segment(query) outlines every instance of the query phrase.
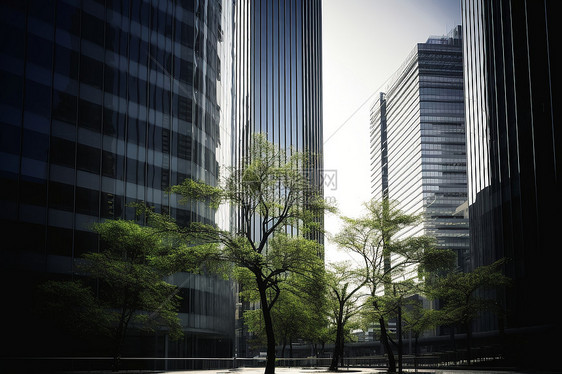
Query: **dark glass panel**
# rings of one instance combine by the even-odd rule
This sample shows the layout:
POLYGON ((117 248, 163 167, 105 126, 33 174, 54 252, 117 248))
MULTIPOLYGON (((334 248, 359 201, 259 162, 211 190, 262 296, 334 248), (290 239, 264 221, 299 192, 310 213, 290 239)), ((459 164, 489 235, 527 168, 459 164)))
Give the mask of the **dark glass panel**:
POLYGON ((15 222, 2 222, 2 227, 14 237, 19 239, 10 242, 10 248, 18 250, 35 252, 38 253, 43 253, 45 248, 45 225, 19 222, 15 222))
POLYGON ((112 153, 106 151, 102 151, 102 175, 113 178, 119 179, 123 179, 123 156, 112 153))
POLYGON ((55 47, 55 62, 54 71, 69 77, 73 79, 78 79, 79 56, 78 52, 77 52, 56 44, 55 47))
POLYGON ((50 181, 49 184, 48 196, 49 198, 49 207, 55 209, 67 211, 73 211, 74 207, 74 187, 71 185, 50 181))
POLYGON ((53 42, 30 33, 27 33, 27 60, 41 66, 45 67, 50 70, 52 64, 53 46, 53 42))
POLYGON ((56 20, 57 26, 72 33, 76 35, 80 35, 80 9, 70 5, 62 1, 57 1, 57 13, 56 20))
POLYGON ((127 73, 116 68, 113 68, 108 65, 106 65, 104 76, 104 91, 119 96, 126 97, 127 83, 127 73))
POLYGON ((132 183, 137 183, 137 161, 133 159, 129 158, 126 158, 126 181, 132 183))
POLYGON ((147 177, 147 185, 150 187, 157 189, 162 189, 167 187, 167 185, 163 186, 162 179, 162 170, 160 167, 153 165, 148 164, 147 177))
POLYGON ((95 190, 92 190, 80 187, 76 187, 76 213, 94 216, 99 216, 99 191, 95 190))
POLYGON ((1 195, 0 199, 5 202, 7 201, 14 202, 14 204, 9 211, 4 211, 0 212, 1 215, 5 217, 12 218, 16 216, 17 212, 15 202, 17 202, 18 198, 18 182, 16 178, 7 178, 3 175, 0 179, 0 191, 1 195))
POLYGON ((110 24, 106 22, 105 37, 105 48, 114 52, 118 52, 119 50, 120 31, 119 29, 114 27, 110 24))
POLYGON ((18 127, 1 124, 0 127, 0 149, 4 152, 19 155, 20 149, 21 129, 18 127))
POLYGON ((67 229, 49 226, 47 228, 47 253, 49 254, 65 256, 72 256, 73 233, 72 229, 67 229))
POLYGON ((133 118, 129 118, 127 129, 128 130, 127 134, 127 138, 129 142, 143 146, 145 145, 146 137, 146 122, 138 119, 133 118))
POLYGON ((98 251, 98 246, 99 236, 95 233, 77 230, 75 230, 74 235, 74 257, 82 257, 86 253, 94 253, 98 251))
POLYGON ((103 47, 104 43, 104 22, 96 17, 89 14, 83 11, 82 18, 82 38, 83 38, 103 47))
POLYGON ((33 82, 34 81, 26 81, 25 109, 48 118, 50 115, 50 97, 51 91, 50 87, 45 86, 41 84, 33 82))
POLYGON ((79 99, 79 126, 90 129, 97 132, 100 132, 101 124, 102 106, 98 105, 85 100, 79 99))
POLYGON ((162 151, 162 131, 163 129, 159 126, 154 125, 149 123, 148 128, 148 149, 154 150, 157 151, 162 151))
POLYGON ((56 164, 67 166, 73 168, 75 161, 75 143, 73 142, 55 137, 51 137, 51 147, 50 162, 56 164))
POLYGON ((195 8, 195 0, 180 0, 179 2, 182 8, 189 11, 193 13, 195 8))
POLYGON ((2 71, 0 71, 0 80, 2 83, 2 89, 0 89, 0 102, 3 104, 7 104, 17 108, 21 108, 23 95, 23 80, 20 76, 12 74, 2 71))
POLYGON ((23 59, 25 52, 25 34, 24 30, 26 22, 24 13, 14 9, 10 9, 2 6, 0 9, 0 51, 5 54, 23 59))
POLYGON ((104 218, 112 218, 110 219, 120 218, 123 212, 123 200, 121 196, 116 196, 115 194, 102 192, 101 197, 101 217, 104 218))
POLYGON ((101 62, 86 56, 81 55, 80 60, 80 82, 86 83, 95 87, 102 88, 103 82, 103 65, 101 62))
POLYGON ((180 95, 176 95, 174 96, 177 101, 176 106, 178 114, 178 118, 187 122, 191 122, 192 120, 192 100, 180 95))
POLYGON ((128 81, 128 96, 129 100, 133 101, 138 103, 138 82, 139 82, 138 78, 133 76, 129 76, 128 81))
POLYGON ((76 96, 66 93, 55 90, 53 90, 53 96, 52 115, 53 119, 75 124, 76 120, 77 100, 76 96))
POLYGON ((23 137, 23 142, 22 155, 25 157, 37 160, 46 161, 48 157, 49 145, 49 139, 48 135, 42 134, 34 131, 24 130, 23 137))
POLYGON ((114 136, 120 139, 124 139, 125 131, 125 114, 119 113, 107 108, 104 108, 103 119, 103 134, 114 136))
POLYGON ((76 159, 77 169, 79 169, 91 172, 95 174, 99 174, 100 170, 100 149, 91 147, 81 144, 77 144, 77 155, 76 159))
POLYGON ((28 4, 28 9, 29 15, 42 20, 49 23, 54 23, 54 8, 55 0, 30 0, 28 4))
POLYGON ((29 181, 22 178, 20 181, 20 202, 33 205, 45 206, 46 204, 47 193, 46 182, 38 183, 34 181, 29 181))
POLYGON ((139 38, 133 35, 130 35, 129 46, 129 56, 131 61, 139 61, 139 45, 140 41, 139 38))

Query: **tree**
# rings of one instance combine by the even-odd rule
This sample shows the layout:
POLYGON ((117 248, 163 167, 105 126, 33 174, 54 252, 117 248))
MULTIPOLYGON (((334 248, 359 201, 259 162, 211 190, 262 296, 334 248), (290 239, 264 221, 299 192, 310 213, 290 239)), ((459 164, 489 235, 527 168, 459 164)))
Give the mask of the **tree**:
POLYGON ((397 207, 397 203, 384 198, 381 202, 371 201, 366 203, 367 214, 357 219, 344 217, 344 225, 342 230, 335 238, 335 242, 341 247, 358 254, 363 262, 365 278, 365 285, 369 288, 370 296, 367 306, 379 324, 381 342, 387 355, 390 372, 396 372, 396 362, 391 344, 392 340, 386 326, 389 318, 398 314, 398 334, 399 342, 395 344, 398 348, 399 358, 399 369, 402 370, 401 363, 402 350, 400 329, 402 304, 405 296, 410 295, 414 292, 416 282, 412 281, 417 277, 416 267, 433 268, 437 262, 450 262, 454 255, 451 251, 439 250, 434 247, 434 239, 426 236, 396 238, 396 234, 405 229, 420 224, 420 217, 404 213, 397 207))
POLYGON ((465 327, 467 336, 467 359, 469 365, 471 361, 471 350, 472 322, 482 311, 490 311, 498 313, 502 313, 502 309, 497 302, 495 297, 491 297, 486 291, 494 290, 510 285, 510 279, 502 274, 501 268, 505 262, 505 258, 488 265, 479 267, 470 272, 464 273, 459 271, 451 272, 447 275, 438 279, 435 284, 433 294, 440 302, 441 306, 438 312, 440 319, 443 324, 454 324, 459 323, 465 327))
POLYGON ((334 351, 329 369, 331 371, 337 371, 339 361, 343 358, 345 334, 346 326, 349 320, 360 311, 358 301, 362 296, 359 292, 365 283, 365 278, 363 274, 358 271, 351 268, 349 263, 339 263, 337 264, 332 264, 330 269, 327 274, 327 281, 328 291, 331 301, 333 316, 336 328, 336 334, 334 351))
POLYGON ((120 358, 124 340, 131 324, 139 325, 143 329, 151 331, 161 326, 165 326, 174 340, 182 335, 181 327, 177 314, 179 298, 176 287, 164 281, 164 277, 176 271, 177 257, 185 257, 189 249, 167 236, 162 236, 153 228, 141 226, 131 221, 121 220, 110 220, 94 225, 93 230, 99 234, 101 239, 101 251, 97 253, 85 253, 83 261, 77 266, 81 277, 98 281, 99 289, 97 293, 84 282, 78 280, 66 281, 49 281, 41 286, 41 293, 45 301, 43 308, 46 313, 63 316, 65 325, 75 330, 79 329, 107 335, 112 340, 112 350, 114 359, 113 370, 118 371, 120 358))
POLYGON ((179 194, 184 202, 201 201, 216 209, 221 203, 229 203, 238 209, 238 223, 235 230, 226 231, 212 225, 193 223, 183 232, 188 236, 206 243, 220 244, 220 258, 247 270, 251 274, 253 287, 258 294, 267 342, 266 374, 273 374, 275 369, 275 333, 271 312, 281 293, 281 285, 290 273, 306 276, 322 270, 323 265, 320 257, 322 249, 318 242, 307 238, 320 231, 321 217, 326 210, 334 210, 324 202, 321 192, 314 187, 305 171, 311 161, 309 155, 291 149, 287 151, 267 141, 264 135, 253 135, 251 146, 239 165, 231 168, 219 187, 213 187, 201 182, 188 179, 181 184, 172 188, 172 192, 179 194))
MULTIPOLYGON (((298 339, 312 342, 317 337, 314 330, 322 328, 325 321, 321 312, 325 302, 324 283, 324 277, 321 273, 315 278, 304 278, 296 274, 289 274, 287 280, 280 286, 282 290, 277 301, 271 311, 275 334, 282 347, 281 356, 286 357, 285 352, 288 345, 290 351, 288 357, 292 357, 292 343, 298 339)), ((266 342, 266 338, 263 319, 263 312, 259 309, 245 311, 244 319, 249 331, 255 334, 259 342, 266 342)), ((244 297, 250 301, 259 301, 256 290, 247 286, 243 293, 244 297)))

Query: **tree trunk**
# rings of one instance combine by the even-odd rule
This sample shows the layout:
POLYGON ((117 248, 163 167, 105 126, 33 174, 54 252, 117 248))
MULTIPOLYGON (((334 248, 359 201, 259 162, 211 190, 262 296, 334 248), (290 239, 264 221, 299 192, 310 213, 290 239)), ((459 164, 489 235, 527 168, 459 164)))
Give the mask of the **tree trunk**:
POLYGON ((113 359, 112 371, 117 373, 120 369, 120 358, 128 323, 132 315, 132 312, 129 312, 124 308, 121 313, 120 319, 117 327, 115 331, 115 341, 113 359))
POLYGON ((262 313, 264 320, 267 344, 267 354, 266 361, 265 374, 274 374, 275 372, 276 346, 273 325, 270 308, 267 297, 266 292, 265 286, 258 279, 258 286, 260 298, 262 313))
POLYGON ((467 349, 467 361, 468 365, 471 365, 471 343, 472 333, 471 329, 472 321, 468 321, 467 323, 466 321, 466 333, 467 339, 466 343, 467 349))
POLYGON ((336 338, 334 346, 334 351, 332 357, 331 364, 329 368, 329 371, 336 371, 338 370, 338 366, 340 355, 340 341, 342 338, 342 329, 339 323, 338 323, 336 335, 336 338))
POLYGON ((399 374, 403 374, 403 349, 402 328, 402 310, 401 306, 398 306, 397 326, 398 342, 398 370, 399 374))
POLYGON ((386 329, 384 318, 380 316, 379 321, 381 332, 381 344, 383 345, 388 357, 388 364, 389 372, 394 373, 396 372, 396 364, 394 354, 391 346, 389 340, 386 329))
POLYGON ((330 367, 329 366, 329 371, 338 371, 338 364, 340 357, 342 353, 339 346, 343 346, 343 311, 344 303, 340 302, 339 310, 339 314, 336 323, 337 323, 336 336, 333 355, 330 367))
POLYGON ((292 336, 289 341, 290 356, 288 357, 293 358, 293 351, 292 336))
POLYGON ((120 330, 116 332, 114 351, 113 358, 112 372, 118 372, 120 369, 120 364, 121 352, 123 344, 124 341, 122 332, 120 330))

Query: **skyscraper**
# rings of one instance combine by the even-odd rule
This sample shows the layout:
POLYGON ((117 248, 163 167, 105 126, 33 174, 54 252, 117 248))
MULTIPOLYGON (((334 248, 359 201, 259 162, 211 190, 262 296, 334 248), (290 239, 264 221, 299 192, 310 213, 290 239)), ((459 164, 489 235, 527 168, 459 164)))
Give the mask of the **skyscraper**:
POLYGON ((238 161, 242 159, 252 133, 266 133, 269 140, 287 149, 291 147, 300 152, 307 152, 312 155, 318 155, 308 167, 312 181, 322 188, 321 178, 323 143, 322 120, 322 86, 321 1, 290 0, 260 1, 240 2, 235 5, 234 70, 234 121, 237 143, 235 148, 238 161))
MULTIPOLYGON (((507 313, 499 320, 507 330, 516 335, 517 344, 509 345, 507 350, 519 361, 529 359, 539 352, 546 359, 531 364, 538 366, 558 354, 560 347, 560 320, 557 315, 548 311, 558 292, 552 290, 551 285, 560 283, 560 242, 558 232, 562 222, 559 213, 561 206, 560 185, 562 144, 559 103, 560 97, 560 67, 555 40, 557 14, 554 1, 464 0, 462 6, 465 69, 469 204, 472 267, 485 265, 501 258, 508 258, 504 273, 512 278, 513 284, 498 296, 507 313)), ((479 321, 477 328, 482 331, 496 330, 499 326, 497 317, 490 316, 479 321)))
POLYGON ((399 204, 399 208, 409 214, 422 214, 424 219, 422 223, 401 235, 430 235, 436 237, 438 247, 454 250, 458 256, 458 266, 466 269, 468 258, 468 220, 457 210, 466 200, 466 160, 463 91, 461 26, 457 26, 446 36, 429 38, 426 43, 418 43, 388 85, 388 90, 380 96, 371 109, 371 177, 373 198, 380 200, 385 196, 399 204))
MULTIPOLYGON (((136 219, 128 203, 144 200, 158 212, 169 213, 181 224, 197 221, 211 223, 215 221, 215 211, 200 204, 180 205, 165 189, 190 177, 216 185, 219 168, 217 154, 230 158, 229 139, 221 143, 220 134, 230 133, 229 90, 230 66, 220 62, 229 62, 232 34, 225 37, 222 26, 232 27, 232 3, 212 0, 104 1, 38 0, 30 1, 2 2, 0 6, 1 32, 0 70, 2 85, 0 104, 2 235, 6 239, 2 246, 1 258, 4 304, 13 306, 4 321, 24 321, 31 311, 33 286, 46 278, 74 278, 75 264, 85 252, 99 250, 98 237, 88 230, 91 223, 113 218, 136 219)), ((191 274, 175 274, 174 278, 184 298, 180 312, 185 332, 185 340, 170 345, 162 343, 155 350, 165 346, 167 356, 231 355, 234 330, 234 296, 231 282, 191 274)), ((28 340, 44 343, 37 329, 22 333, 21 326, 14 322, 18 328, 5 334, 14 353, 42 353, 50 345, 36 346, 28 340)))
MULTIPOLYGON (((313 156, 305 171, 314 185, 322 191, 323 145, 322 106, 322 47, 321 0, 258 0, 236 2, 234 16, 234 32, 233 121, 234 161, 240 166, 244 159, 253 133, 265 133, 269 141, 289 151, 290 148, 313 156)), ((241 341, 239 355, 247 355, 245 342, 241 341)), ((313 238, 323 243, 323 235, 314 232, 313 238)))

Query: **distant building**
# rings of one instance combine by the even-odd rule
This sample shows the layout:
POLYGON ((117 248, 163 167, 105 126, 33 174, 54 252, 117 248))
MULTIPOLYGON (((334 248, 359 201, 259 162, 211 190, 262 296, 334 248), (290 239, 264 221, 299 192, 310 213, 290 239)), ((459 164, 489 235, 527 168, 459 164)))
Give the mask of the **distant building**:
POLYGON ((562 224, 561 214, 562 134, 560 110, 560 61, 556 39, 559 14, 556 1, 462 0, 462 9, 465 68, 469 203, 472 268, 488 264, 501 258, 509 259, 504 272, 513 279, 513 285, 497 296, 507 311, 505 318, 489 315, 479 321, 476 328, 481 331, 492 331, 503 327, 518 337, 508 339, 517 343, 506 347, 517 360, 529 363, 536 367, 550 361, 554 365, 561 348, 560 342, 561 326, 558 310, 553 311, 553 301, 559 294, 561 254, 560 228, 562 224), (541 355, 541 362, 531 362, 537 353, 541 355))
MULTIPOLYGON (((105 219, 135 219, 134 210, 126 204, 143 200, 160 212, 169 212, 181 225, 194 221, 214 224, 216 212, 202 204, 181 205, 165 190, 189 177, 215 185, 219 174, 219 160, 227 164, 232 157, 230 145, 230 107, 232 33, 224 34, 232 25, 232 2, 211 0, 109 1, 37 1, 2 2, 0 6, 0 70, 2 86, 0 97, 0 165, 2 249, 0 255, 3 303, 3 320, 7 326, 3 333, 9 355, 39 355, 53 351, 66 356, 69 352, 58 346, 57 335, 44 336, 32 317, 34 285, 45 279, 67 279, 75 277, 75 264, 85 252, 99 250, 98 236, 89 231, 89 224, 105 219)), ((168 342, 165 332, 133 340, 126 350, 129 355, 229 357, 233 355, 235 296, 232 282, 191 274, 176 274, 172 278, 180 288, 183 299, 180 314, 186 336, 180 342, 168 342)))
POLYGON ((431 37, 426 42, 417 44, 393 78, 386 92, 382 93, 371 109, 371 182, 373 199, 380 200, 386 195, 391 201, 397 201, 401 210, 409 214, 423 214, 424 222, 401 235, 430 235, 436 237, 438 247, 454 250, 457 254, 459 268, 466 269, 469 258, 469 242, 468 219, 457 209, 467 200, 466 159, 461 26, 456 26, 447 36, 431 37))

